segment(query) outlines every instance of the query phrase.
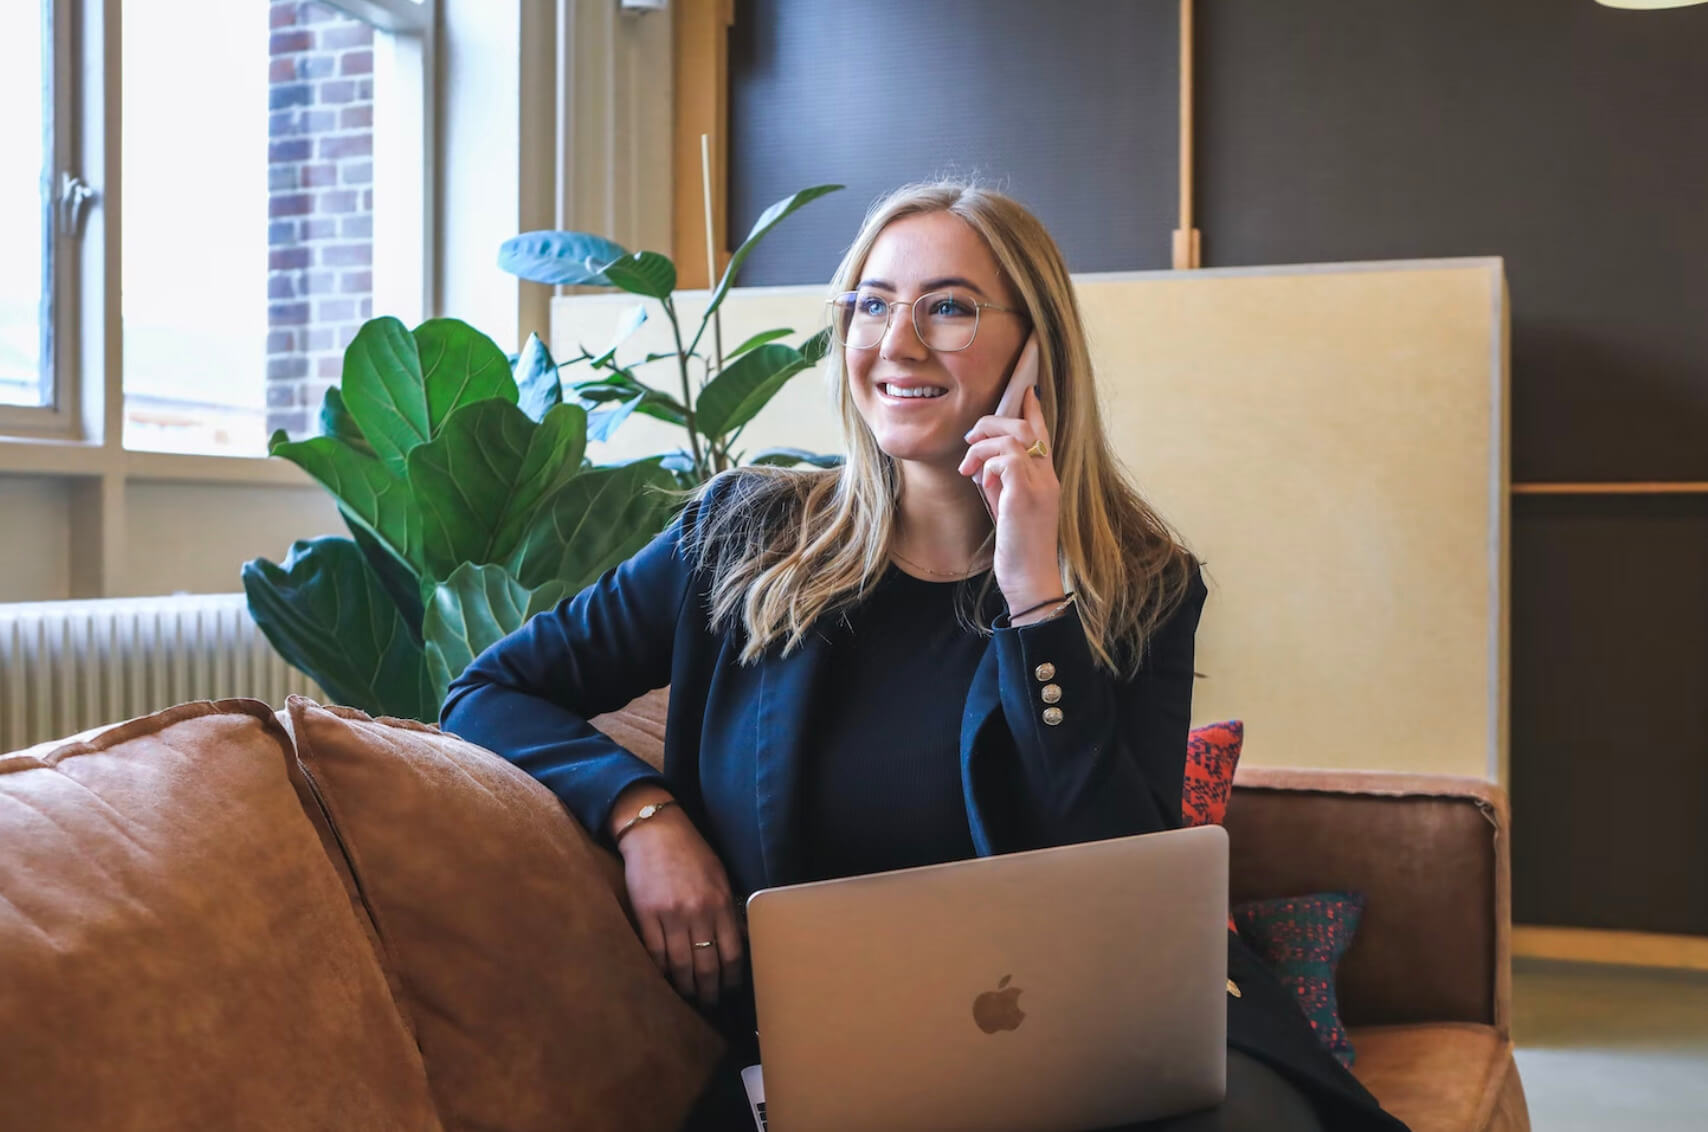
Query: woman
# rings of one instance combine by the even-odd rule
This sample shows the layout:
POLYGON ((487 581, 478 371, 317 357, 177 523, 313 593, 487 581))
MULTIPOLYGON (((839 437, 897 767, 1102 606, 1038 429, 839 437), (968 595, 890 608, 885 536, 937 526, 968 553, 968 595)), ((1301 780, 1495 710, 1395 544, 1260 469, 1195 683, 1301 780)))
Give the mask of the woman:
MULTIPOLYGON (((584 591, 487 650, 450 688, 443 726, 506 756, 555 791, 577 818, 620 850, 639 933, 661 970, 721 1028, 732 1048, 690 1124, 698 1128, 751 1126, 735 1070, 758 1059, 741 911, 750 892, 767 887, 1178 827, 1193 674, 1194 634, 1206 591, 1191 556, 1122 477, 1102 430, 1083 327, 1063 258, 1039 222, 1012 199, 970 185, 904 187, 875 206, 835 275, 829 383, 849 454, 839 470, 739 469, 706 484, 659 539, 584 591), (586 721, 667 682, 671 688, 663 774, 609 741, 586 721), (991 415, 1029 334, 1040 346, 1040 375, 1015 418, 991 415)), ((1219 1108, 1146 1127, 1303 1129, 1398 1126, 1316 1041, 1293 1000, 1230 933, 1230 974, 1242 995, 1229 999, 1229 1099, 1219 1108)))

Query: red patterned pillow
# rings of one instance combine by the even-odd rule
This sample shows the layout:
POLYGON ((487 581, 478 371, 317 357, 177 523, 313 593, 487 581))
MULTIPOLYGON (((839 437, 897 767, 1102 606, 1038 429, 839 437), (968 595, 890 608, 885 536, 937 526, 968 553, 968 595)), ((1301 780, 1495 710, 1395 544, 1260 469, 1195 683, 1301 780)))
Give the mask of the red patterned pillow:
POLYGON ((1293 991, 1313 1031, 1325 1047, 1346 1066, 1351 1067, 1356 1056, 1338 1013, 1335 980, 1336 965, 1356 934, 1365 901, 1360 893, 1334 892, 1250 902, 1236 906, 1232 912, 1239 934, 1266 962, 1283 984, 1293 991))
POLYGON ((1238 720, 1211 724, 1190 730, 1182 796, 1183 825, 1190 826, 1221 824, 1224 819, 1243 742, 1244 724, 1238 720))
MULTIPOLYGON (((1182 796, 1183 826, 1191 827, 1223 823, 1236 769, 1243 743, 1243 722, 1227 721, 1192 729, 1189 733, 1182 796)), ((1231 915, 1227 925, 1230 931, 1237 930, 1231 915)))

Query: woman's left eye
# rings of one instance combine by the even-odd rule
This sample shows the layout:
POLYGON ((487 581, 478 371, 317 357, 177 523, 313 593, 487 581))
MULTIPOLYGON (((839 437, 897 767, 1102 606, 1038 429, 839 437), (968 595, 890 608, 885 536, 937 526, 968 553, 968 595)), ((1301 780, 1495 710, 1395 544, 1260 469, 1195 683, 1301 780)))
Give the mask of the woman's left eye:
POLYGON ((972 309, 970 305, 954 297, 944 297, 936 300, 931 304, 930 313, 935 317, 963 317, 971 315, 972 309))

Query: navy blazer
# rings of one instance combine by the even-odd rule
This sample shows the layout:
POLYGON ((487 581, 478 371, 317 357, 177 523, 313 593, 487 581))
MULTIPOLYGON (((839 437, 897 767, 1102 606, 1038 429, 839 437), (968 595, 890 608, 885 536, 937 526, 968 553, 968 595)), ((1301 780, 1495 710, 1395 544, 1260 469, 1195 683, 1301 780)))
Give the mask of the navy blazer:
MULTIPOLYGON (((702 506, 716 506, 729 489, 719 482, 640 552, 481 654, 451 686, 441 716, 443 727, 503 755, 551 789, 589 831, 602 839, 617 795, 638 782, 657 782, 679 798, 727 863, 739 895, 798 879, 797 785, 813 746, 812 721, 828 650, 825 637, 812 632, 788 657, 775 645, 755 665, 740 666, 741 630, 715 634, 707 630, 707 579, 691 566, 682 543, 702 506), (662 775, 587 722, 667 683, 670 691, 662 775), (748 813, 707 813, 704 794, 749 800, 748 813)), ((1029 626, 996 628, 965 696, 960 733, 960 763, 970 830, 978 854, 988 855, 1178 827, 1193 678, 1194 637, 1206 590, 1195 570, 1187 599, 1158 631, 1138 677, 1126 682, 1097 667, 1076 610, 1029 626), (1047 682, 1060 687, 1060 723, 1046 724, 1040 692, 1047 682)))
MULTIPOLYGON (((829 646, 814 632, 788 657, 774 644, 755 665, 739 665, 743 631, 710 632, 708 580, 689 560, 683 542, 703 508, 727 504, 736 474, 722 477, 640 552, 483 652, 450 687, 440 718, 443 728, 500 754, 549 787, 588 831, 603 842, 615 799, 634 783, 655 782, 676 796, 727 866, 739 910, 752 891, 800 880, 797 784, 813 746, 812 724, 829 646), (668 683, 670 690, 662 773, 594 728, 588 721, 668 683), (707 811, 705 795, 738 802, 707 811)), ((1195 632, 1208 591, 1195 568, 1187 597, 1154 634, 1140 672, 1126 681, 1098 668, 1076 609, 1042 622, 995 628, 963 702, 959 756, 967 816, 975 848, 983 856, 1178 827, 1194 672, 1195 632), (1047 682, 1061 687, 1059 724, 1046 724, 1040 691, 1047 682)), ((1248 991, 1230 1002, 1229 1041, 1283 1069, 1313 1091, 1389 1128, 1367 1092, 1318 1045, 1289 993, 1230 932, 1230 975, 1248 991)))

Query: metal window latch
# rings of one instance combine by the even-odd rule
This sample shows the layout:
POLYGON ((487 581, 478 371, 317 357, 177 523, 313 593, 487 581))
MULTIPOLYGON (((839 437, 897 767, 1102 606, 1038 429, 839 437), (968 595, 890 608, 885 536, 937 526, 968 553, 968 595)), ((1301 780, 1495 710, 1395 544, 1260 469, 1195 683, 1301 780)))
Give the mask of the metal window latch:
POLYGON ((90 202, 97 195, 95 189, 79 177, 62 171, 56 204, 59 233, 74 238, 80 234, 82 222, 90 202))

